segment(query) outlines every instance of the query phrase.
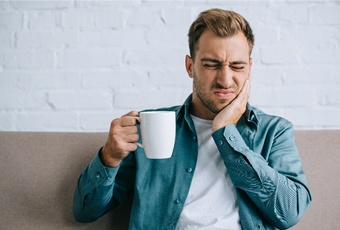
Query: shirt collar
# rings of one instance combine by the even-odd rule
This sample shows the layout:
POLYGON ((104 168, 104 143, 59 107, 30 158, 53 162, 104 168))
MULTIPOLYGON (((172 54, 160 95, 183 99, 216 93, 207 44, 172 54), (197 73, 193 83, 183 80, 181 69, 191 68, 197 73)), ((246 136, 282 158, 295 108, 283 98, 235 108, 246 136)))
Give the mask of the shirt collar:
POLYGON ((257 126, 259 123, 259 121, 256 111, 253 106, 252 106, 248 103, 247 102, 246 109, 245 114, 244 114, 246 118, 247 121, 253 123, 257 126))

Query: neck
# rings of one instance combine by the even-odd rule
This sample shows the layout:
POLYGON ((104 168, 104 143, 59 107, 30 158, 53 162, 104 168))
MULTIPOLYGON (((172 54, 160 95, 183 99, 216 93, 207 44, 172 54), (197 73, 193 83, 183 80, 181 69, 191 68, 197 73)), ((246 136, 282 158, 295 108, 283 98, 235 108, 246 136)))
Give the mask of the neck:
POLYGON ((204 104, 197 96, 193 95, 193 97, 192 101, 190 105, 190 114, 196 117, 207 120, 213 120, 217 114, 214 113, 209 110, 204 104))

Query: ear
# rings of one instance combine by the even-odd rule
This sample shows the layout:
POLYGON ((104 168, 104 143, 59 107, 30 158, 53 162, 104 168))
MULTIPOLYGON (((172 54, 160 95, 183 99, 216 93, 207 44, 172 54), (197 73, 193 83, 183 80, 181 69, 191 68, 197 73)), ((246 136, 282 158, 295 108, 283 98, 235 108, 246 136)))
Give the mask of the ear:
POLYGON ((187 72, 190 78, 194 77, 193 76, 193 62, 192 58, 188 55, 186 55, 185 63, 186 69, 187 72))

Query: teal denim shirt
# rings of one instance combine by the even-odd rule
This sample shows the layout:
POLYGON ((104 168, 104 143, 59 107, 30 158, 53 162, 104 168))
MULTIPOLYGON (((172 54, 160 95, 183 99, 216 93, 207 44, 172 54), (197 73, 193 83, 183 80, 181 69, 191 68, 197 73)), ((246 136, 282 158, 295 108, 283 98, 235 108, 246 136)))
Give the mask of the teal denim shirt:
MULTIPOLYGON (((236 125, 229 125, 214 132, 213 137, 233 183, 236 189, 237 198, 242 229, 250 230, 257 229, 284 229, 296 224, 306 210, 311 201, 311 196, 294 139, 294 133, 292 124, 283 118, 267 115, 254 107, 247 105, 247 110, 236 125)), ((113 168, 103 166, 97 154, 80 176, 74 196, 74 215, 77 220, 83 222, 92 222, 110 210, 118 207, 126 201, 129 195, 133 195, 133 201, 129 229, 175 229, 186 199, 196 165, 198 149, 197 136, 194 125, 189 113, 189 107, 192 99, 190 95, 184 105, 160 109, 176 111, 177 116, 176 139, 172 158, 158 160, 146 158, 143 148, 139 148, 123 160, 120 166, 113 168)))

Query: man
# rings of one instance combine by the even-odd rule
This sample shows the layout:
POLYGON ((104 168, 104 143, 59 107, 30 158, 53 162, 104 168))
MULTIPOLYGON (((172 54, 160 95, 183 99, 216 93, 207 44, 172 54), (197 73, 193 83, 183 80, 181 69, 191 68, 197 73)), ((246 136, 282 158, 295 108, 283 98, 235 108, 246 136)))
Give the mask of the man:
POLYGON ((251 69, 252 63, 251 54, 254 43, 254 37, 248 22, 237 13, 218 9, 212 9, 201 13, 191 26, 189 33, 190 56, 186 56, 186 69, 193 82, 193 92, 183 105, 162 109, 176 111, 177 121, 176 141, 172 157, 168 159, 152 160, 146 158, 142 148, 137 148, 136 142, 140 139, 139 132, 135 117, 139 115, 135 110, 112 121, 107 142, 84 171, 79 180, 74 197, 74 213, 76 220, 84 222, 93 221, 108 211, 121 205, 129 195, 134 195, 129 229, 286 229, 297 223, 311 202, 311 196, 295 144, 292 124, 283 118, 267 115, 247 103, 250 93, 251 69))

